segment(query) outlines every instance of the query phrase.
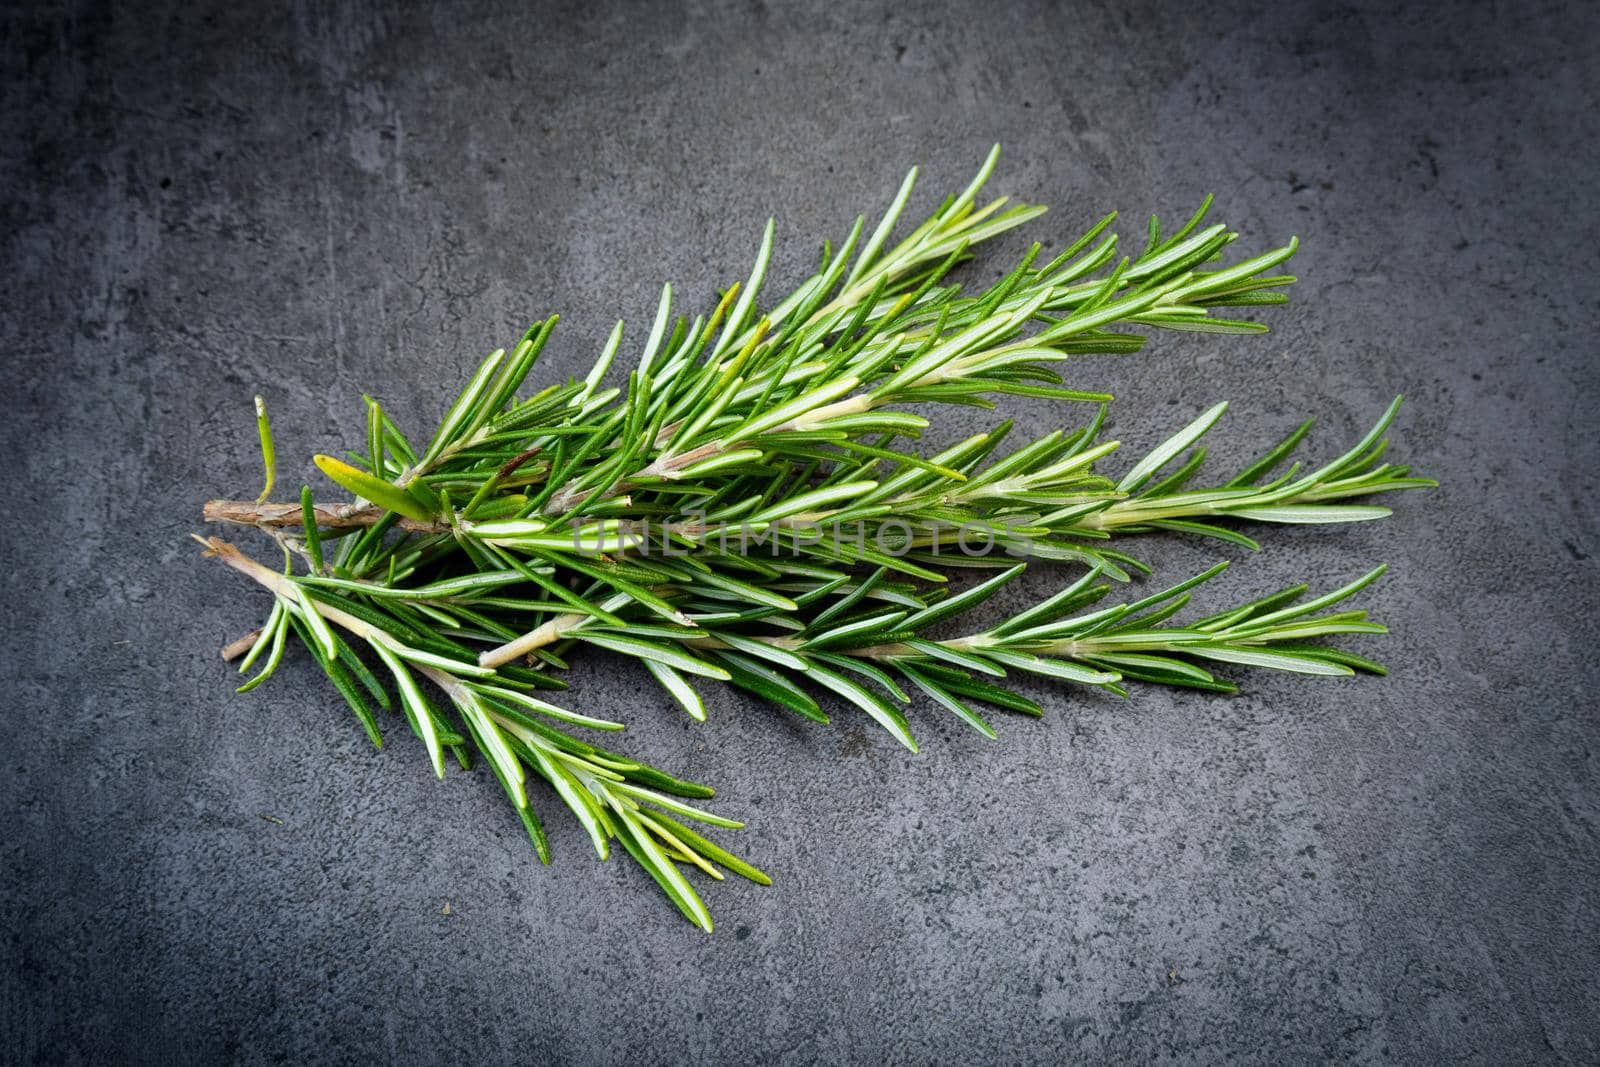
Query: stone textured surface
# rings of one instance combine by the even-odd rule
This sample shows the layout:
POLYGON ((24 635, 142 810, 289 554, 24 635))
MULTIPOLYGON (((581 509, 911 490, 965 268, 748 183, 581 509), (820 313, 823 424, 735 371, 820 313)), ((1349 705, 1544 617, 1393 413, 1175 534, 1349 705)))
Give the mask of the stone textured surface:
MULTIPOLYGON (((1 531, 7 740, 0 782, 0 920, 5 936, 0 1042, 10 1062, 511 1061, 1357 1060, 1594 1063, 1599 1057, 1597 817, 1596 211, 1600 18, 1594 5, 1274 4, 1253 10, 1152 2, 1018 5, 757 3, 733 5, 297 5, 273 16, 241 4, 22 5, 0 21, 4 402, 11 516, 1 531), (779 281, 798 279, 822 238, 884 203, 907 164, 925 165, 922 205, 966 178, 993 140, 1008 150, 994 187, 1055 208, 1035 230, 1058 246, 1106 208, 1180 215, 1207 190, 1249 244, 1302 235, 1301 285, 1265 340, 1165 337, 1143 356, 1081 365, 1076 379, 1119 392, 1118 436, 1144 445, 1218 397, 1237 401, 1219 436, 1227 457, 1318 412, 1323 457, 1406 392, 1395 451, 1445 483, 1370 528, 1283 531, 1227 580, 1240 595, 1299 578, 1333 584, 1384 558, 1395 568, 1368 601, 1396 633, 1368 645, 1395 673, 1341 684, 1255 676, 1234 700, 1141 691, 1127 703, 1039 685, 1046 721, 1005 721, 991 744, 924 708, 920 758, 843 712, 824 730, 715 692, 706 725, 688 724, 631 667, 597 660, 576 672, 586 708, 630 717, 632 747, 720 787, 719 810, 752 821, 738 842, 778 883, 709 888, 718 934, 700 936, 626 862, 595 864, 577 828, 544 798, 558 863, 542 870, 482 774, 433 780, 408 737, 376 754, 303 655, 266 689, 238 698, 216 647, 255 624, 264 602, 187 542, 203 498, 256 490, 251 393, 268 398, 291 487, 315 473, 300 457, 356 443, 360 390, 377 391, 407 426, 429 424, 473 360, 551 309, 566 315, 542 373, 582 370, 617 314, 644 320, 665 277, 696 302, 744 272, 764 216, 780 217, 779 281)), ((1206 546, 1149 544, 1146 555, 1174 572, 1204 563, 1206 546)), ((1062 415, 1040 403, 1019 416, 1036 432, 1062 415)), ((971 276, 1000 271, 1015 243, 984 257, 971 276)))

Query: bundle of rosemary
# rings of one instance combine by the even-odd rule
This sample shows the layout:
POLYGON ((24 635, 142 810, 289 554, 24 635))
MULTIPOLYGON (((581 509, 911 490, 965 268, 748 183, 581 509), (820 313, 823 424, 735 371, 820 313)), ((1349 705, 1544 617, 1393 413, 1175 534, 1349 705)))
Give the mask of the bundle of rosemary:
POLYGON ((477 754, 504 789, 543 862, 550 858, 531 780, 541 778, 584 827, 601 859, 619 842, 693 922, 710 931, 711 919, 684 872, 731 870, 766 885, 767 876, 690 826, 738 827, 695 803, 713 792, 582 736, 624 727, 553 699, 569 654, 589 646, 635 658, 692 718, 706 714, 696 686, 723 681, 824 724, 822 698, 858 709, 915 752, 905 706, 919 692, 990 738, 984 707, 1038 716, 1042 708, 1006 684, 1019 671, 1122 694, 1131 681, 1233 692, 1217 664, 1337 676, 1383 668, 1316 639, 1385 630, 1342 603, 1382 573, 1382 567, 1310 600, 1303 585, 1180 623, 1172 621, 1225 563, 1146 595, 1109 596, 1144 565, 1112 544, 1158 530, 1257 546, 1228 523, 1336 523, 1381 518, 1388 509, 1344 500, 1434 484, 1380 460, 1398 400, 1353 448, 1319 468, 1282 467, 1311 425, 1308 421, 1231 477, 1210 476, 1200 441, 1225 411, 1219 403, 1117 474, 1103 471, 1119 446, 1100 437, 1110 395, 1068 388, 1053 366, 1080 354, 1136 352, 1149 328, 1251 334, 1266 328, 1218 312, 1283 303, 1294 242, 1226 267, 1219 262, 1237 235, 1205 220, 1210 200, 1170 235, 1152 217, 1143 250, 1121 256, 1109 215, 1047 263, 1035 243, 1006 277, 979 293, 950 280, 976 244, 1039 217, 1043 207, 976 201, 998 158, 995 150, 970 185, 897 243, 889 243, 917 177, 914 169, 870 234, 861 220, 796 291, 774 302, 760 301, 774 240, 769 221, 751 274, 701 317, 675 316, 670 285, 622 387, 604 384, 624 346, 620 321, 587 377, 517 396, 556 323, 554 316, 487 357, 424 445, 415 443, 367 396, 364 452, 314 461, 354 502, 268 503, 276 466, 269 423, 257 401, 268 487, 257 501, 210 501, 206 519, 252 525, 275 537, 285 555, 281 572, 212 537, 208 552, 274 593, 262 629, 231 647, 254 689, 277 668, 293 633, 381 746, 379 708, 399 711, 443 777, 447 753, 466 768, 477 754), (1009 396, 1056 398, 1087 414, 1083 425, 1015 444, 1010 421, 926 457, 915 446, 938 403, 992 408, 1009 396), (1067 562, 1083 571, 1051 597, 992 626, 970 621, 985 600, 1024 571, 1028 558, 1067 562), (993 568, 977 583, 948 583, 955 568, 993 568))

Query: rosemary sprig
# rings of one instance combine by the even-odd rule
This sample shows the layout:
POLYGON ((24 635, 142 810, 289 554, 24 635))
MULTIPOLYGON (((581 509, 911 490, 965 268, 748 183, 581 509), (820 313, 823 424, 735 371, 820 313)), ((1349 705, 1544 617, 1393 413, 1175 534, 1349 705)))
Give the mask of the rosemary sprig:
MULTIPOLYGON (((748 281, 730 286, 703 316, 675 316, 669 285, 624 387, 605 387, 625 336, 620 321, 586 377, 516 397, 557 322, 549 318, 485 359, 425 445, 413 444, 373 397, 366 398, 364 451, 315 458, 322 473, 357 497, 351 504, 318 503, 306 487, 298 503, 211 501, 206 518, 258 526, 302 564, 276 573, 213 537, 206 550, 273 592, 272 613, 244 652, 243 669, 265 664, 241 689, 258 686, 281 662, 292 631, 380 744, 380 709, 398 710, 443 776, 446 751, 465 767, 477 751, 508 795, 542 860, 550 856, 527 786, 542 777, 585 828, 602 859, 617 840, 692 921, 710 930, 710 918, 681 868, 767 877, 678 820, 737 826, 678 798, 707 798, 710 790, 581 740, 569 731, 621 729, 535 694, 559 689, 568 651, 589 645, 636 658, 693 718, 706 715, 696 685, 725 681, 818 721, 828 721, 818 695, 856 706, 915 751, 905 705, 919 692, 991 737, 978 704, 1037 715, 1040 707, 1006 683, 1020 671, 1123 694, 1132 681, 1232 692, 1216 663, 1330 676, 1382 669, 1364 658, 1314 643, 1329 635, 1384 632, 1359 610, 1332 610, 1382 571, 1296 607, 1303 587, 1178 626, 1169 622, 1223 565, 1145 597, 1097 607, 1141 562, 1107 542, 1152 531, 1195 534, 1256 548, 1232 523, 1335 523, 1380 518, 1388 509, 1348 500, 1432 483, 1381 461, 1398 400, 1346 454, 1308 472, 1287 461, 1310 427, 1307 422, 1232 478, 1192 489, 1206 467, 1202 440, 1226 408, 1215 405, 1116 477, 1100 471, 1119 446, 1100 437, 1110 396, 1069 386, 1056 368, 1083 355, 1138 351, 1152 328, 1253 334, 1265 328, 1218 312, 1281 303, 1294 242, 1225 267, 1219 261, 1237 235, 1205 222, 1210 200, 1170 235, 1152 218, 1142 251, 1122 256, 1108 216, 1046 264, 1035 244, 1002 281, 970 294, 950 274, 977 243, 1039 217, 1044 208, 976 199, 996 163, 993 152, 974 181, 896 244, 889 243, 917 178, 914 170, 870 235, 860 218, 836 250, 826 244, 816 273, 763 311, 760 297, 775 243, 770 221, 748 281), (1076 430, 1055 430, 1003 453, 1011 422, 925 457, 915 447, 930 418, 903 407, 947 403, 993 408, 1010 395, 1061 399, 1093 414, 1076 430), (1026 567, 1020 562, 958 594, 946 582, 954 567, 996 566, 998 555, 1082 562, 1089 571, 1048 600, 987 629, 966 620, 1026 567)), ((270 488, 275 452, 264 410, 257 411, 270 488)))
POLYGON ((600 859, 608 858, 610 840, 619 840, 691 921, 711 931, 710 915, 675 863, 687 863, 720 880, 716 863, 761 884, 771 884, 766 874, 674 820, 673 814, 727 829, 742 826, 679 798, 710 798, 712 790, 573 737, 551 726, 547 720, 599 730, 621 730, 622 724, 571 712, 531 694, 541 689, 566 687, 559 680, 531 671, 481 668, 452 641, 409 632, 395 615, 358 608, 359 602, 339 599, 304 580, 269 570, 220 539, 201 539, 209 553, 275 593, 273 613, 240 668, 247 671, 263 647, 271 644, 274 660, 240 689, 249 690, 274 670, 288 631, 293 628, 356 714, 376 746, 383 742, 369 698, 386 709, 394 705, 385 687, 329 624, 364 642, 391 675, 406 722, 426 748, 437 776, 445 777, 444 753, 448 749, 464 769, 470 768, 469 738, 511 800, 542 862, 551 861, 546 836, 525 791, 530 770, 550 784, 586 830, 600 859), (421 675, 447 697, 465 731, 460 733, 417 683, 421 675))

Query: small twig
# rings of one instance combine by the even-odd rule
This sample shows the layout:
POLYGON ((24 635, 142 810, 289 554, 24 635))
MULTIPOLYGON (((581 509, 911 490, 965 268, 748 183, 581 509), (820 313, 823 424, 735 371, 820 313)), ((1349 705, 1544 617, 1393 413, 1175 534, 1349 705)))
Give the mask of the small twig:
POLYGON ((479 654, 479 666, 497 668, 520 658, 539 648, 555 643, 564 637, 567 631, 592 618, 588 614, 568 613, 549 620, 515 640, 479 654))
POLYGON ((257 628, 224 646, 221 650, 221 656, 226 661, 231 661, 245 654, 255 643, 260 637, 262 630, 257 628))
MULTIPOLYGON (((303 513, 299 503, 258 503, 246 500, 219 500, 208 501, 203 508, 203 519, 208 522, 221 522, 264 527, 299 527, 303 525, 303 513)), ((314 505, 314 515, 319 527, 334 529, 360 528, 374 525, 390 513, 386 510, 372 505, 360 506, 321 503, 314 505)), ((400 516, 396 524, 401 529, 409 532, 432 533, 448 532, 449 526, 439 523, 427 523, 400 516)))
MULTIPOLYGON (((294 583, 292 579, 269 568, 247 556, 232 544, 214 537, 190 536, 206 549, 204 555, 215 558, 280 596, 291 595, 294 583)), ((374 626, 340 609, 319 601, 312 600, 308 602, 320 615, 362 638, 370 639, 380 633, 374 626)))
POLYGON ((515 456, 503 465, 495 476, 494 481, 498 483, 503 482, 525 463, 539 454, 543 450, 538 445, 524 451, 515 456))

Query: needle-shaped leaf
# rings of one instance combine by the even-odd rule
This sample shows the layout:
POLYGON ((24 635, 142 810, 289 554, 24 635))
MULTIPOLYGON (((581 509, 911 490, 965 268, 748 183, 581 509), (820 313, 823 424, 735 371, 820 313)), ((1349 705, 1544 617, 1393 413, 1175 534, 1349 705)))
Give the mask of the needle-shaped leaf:
POLYGON ((835 644, 889 631, 907 615, 902 609, 880 613, 838 624, 806 638, 802 647, 807 650, 824 648, 835 644))
POLYGON ((645 666, 692 718, 698 721, 704 721, 706 716, 703 701, 678 670, 660 661, 653 659, 645 659, 645 666))
POLYGON ((728 630, 722 630, 715 634, 715 640, 731 649, 774 663, 792 671, 803 671, 807 669, 807 662, 787 649, 766 641, 728 630))
POLYGON ((917 743, 911 735, 905 717, 901 711, 874 693, 841 674, 818 664, 813 664, 806 676, 825 686, 863 710, 888 731, 908 749, 914 753, 918 751, 917 743))
POLYGON ((246 662, 247 667, 260 649, 270 643, 267 662, 255 676, 235 690, 238 694, 248 692, 260 685, 274 674, 281 662, 289 626, 289 610, 279 605, 268 625, 263 630, 246 662))
POLYGON ((618 818, 617 835, 629 852, 652 876, 685 916, 707 933, 712 933, 712 921, 702 901, 631 810, 620 807, 616 809, 618 818))
POLYGON ((647 816, 649 820, 663 824, 676 836, 707 858, 760 885, 772 885, 772 879, 759 869, 729 852, 682 823, 661 812, 650 812, 647 816))
POLYGON ((358 496, 396 513, 421 522, 431 521, 432 517, 424 505, 406 490, 349 465, 334 457, 319 454, 313 458, 319 469, 332 480, 358 496))
POLYGON ((641 787, 628 782, 617 782, 610 788, 614 791, 638 800, 646 801, 670 812, 708 824, 725 828, 737 829, 743 827, 742 823, 704 810, 675 797, 658 791, 641 787))
POLYGON ((290 583, 300 615, 304 622, 308 631, 325 660, 335 660, 338 654, 338 643, 334 637, 330 628, 317 609, 315 603, 306 593, 303 587, 296 583, 290 583))
POLYGON ((519 709, 531 710, 556 720, 600 730, 623 730, 624 724, 614 721, 580 714, 522 692, 499 686, 473 686, 470 682, 466 684, 496 705, 499 712, 518 721, 526 721, 526 717, 519 709))
POLYGON ((1230 508, 1227 513, 1235 518, 1253 521, 1292 524, 1323 524, 1368 521, 1387 517, 1392 514, 1390 508, 1378 506, 1334 505, 1282 505, 1245 508, 1230 508))
POLYGON ((506 354, 504 349, 497 349, 484 359, 466 386, 443 418, 430 444, 422 457, 424 461, 432 460, 474 421, 480 405, 489 389, 497 371, 506 354))
POLYGON ((256 502, 261 503, 269 499, 276 482, 276 453, 269 419, 263 398, 259 395, 254 398, 258 433, 264 468, 264 486, 256 502))
POLYGON ((417 685, 414 677, 388 643, 382 640, 371 640, 370 645, 394 675, 401 698, 401 703, 414 729, 423 741, 437 777, 444 778, 443 749, 430 707, 417 685))
POLYGON ((721 680, 729 680, 728 672, 722 668, 701 659, 670 645, 615 634, 589 631, 580 631, 573 635, 580 641, 637 658, 662 664, 683 672, 721 680))
POLYGON ((1026 653, 991 650, 985 651, 988 656, 1001 664, 1029 672, 1084 684, 1102 686, 1120 681, 1120 675, 1114 672, 1098 671, 1062 660, 1037 656, 1026 653))
POLYGON ((729 670, 732 684, 786 707, 816 722, 826 724, 830 719, 820 708, 816 701, 791 681, 755 659, 732 652, 718 650, 713 653, 729 670))
POLYGON ((1172 459, 1186 450, 1210 429, 1227 409, 1227 402, 1222 402, 1209 409, 1137 463, 1117 484, 1117 490, 1124 492, 1131 492, 1139 488, 1172 459))
POLYGON ((527 808, 528 802, 524 788, 525 776, 522 766, 513 753, 499 726, 493 721, 482 703, 467 690, 458 690, 456 704, 464 722, 517 808, 527 808))
POLYGON ((991 578, 959 594, 954 595, 908 617, 900 623, 901 627, 908 630, 919 631, 952 616, 966 611, 983 602, 1023 572, 1027 564, 1019 563, 991 578))
POLYGON ((1186 653, 1218 661, 1306 674, 1334 676, 1347 676, 1355 673, 1351 668, 1308 655, 1220 645, 1193 644, 1183 646, 1186 653))
POLYGON ((854 390, 860 383, 854 376, 846 376, 823 385, 781 406, 754 416, 727 434, 726 438, 740 441, 752 439, 812 412, 854 390))
POLYGON ((788 498, 751 517, 748 521, 752 523, 773 522, 799 514, 824 509, 829 505, 857 497, 875 488, 877 483, 873 481, 854 481, 822 488, 788 498))
POLYGON ((997 736, 991 726, 979 714, 962 702, 953 694, 913 668, 907 666, 900 668, 917 688, 954 713, 980 733, 992 740, 997 736))

